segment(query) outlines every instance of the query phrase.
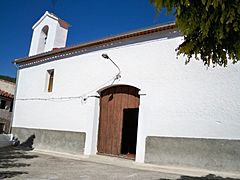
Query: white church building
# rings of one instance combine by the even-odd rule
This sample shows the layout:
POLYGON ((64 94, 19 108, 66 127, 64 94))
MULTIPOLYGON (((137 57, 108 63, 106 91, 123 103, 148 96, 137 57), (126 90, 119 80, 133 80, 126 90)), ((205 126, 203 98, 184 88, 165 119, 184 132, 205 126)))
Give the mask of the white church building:
POLYGON ((65 48, 69 24, 52 13, 46 12, 33 26, 33 32, 29 56, 14 61, 18 68, 17 75, 17 87, 14 106, 13 127, 12 133, 18 136, 21 141, 25 141, 32 134, 36 135, 34 147, 37 149, 75 154, 94 155, 107 155, 125 158, 133 159, 137 162, 171 166, 192 167, 214 170, 239 171, 240 167, 240 64, 230 64, 226 67, 206 68, 201 61, 192 60, 187 66, 183 57, 177 57, 175 50, 183 40, 183 36, 179 33, 175 23, 165 24, 125 33, 65 48))

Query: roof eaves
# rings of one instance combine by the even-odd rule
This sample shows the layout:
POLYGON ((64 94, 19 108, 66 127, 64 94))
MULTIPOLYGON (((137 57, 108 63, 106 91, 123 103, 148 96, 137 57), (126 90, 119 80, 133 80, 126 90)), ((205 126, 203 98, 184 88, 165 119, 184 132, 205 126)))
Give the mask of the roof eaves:
POLYGON ((62 19, 58 17, 54 14, 50 12, 46 11, 42 17, 32 26, 32 29, 36 29, 34 28, 43 21, 47 16, 58 21, 62 24, 65 24, 66 28, 67 27, 71 25, 62 19))
POLYGON ((9 98, 13 98, 14 96, 14 95, 0 89, 0 96, 8 97, 9 98))
POLYGON ((117 35, 108 37, 101 39, 84 43, 83 43, 73 46, 62 48, 52 51, 50 51, 43 53, 27 57, 16 59, 11 63, 13 63, 18 64, 30 61, 41 57, 45 57, 50 55, 54 55, 58 54, 62 52, 65 52, 80 48, 83 48, 90 47, 95 45, 99 45, 105 43, 133 37, 135 37, 156 32, 162 31, 164 30, 177 28, 175 22, 169 22, 171 23, 162 24, 155 26, 143 29, 133 31, 117 35))

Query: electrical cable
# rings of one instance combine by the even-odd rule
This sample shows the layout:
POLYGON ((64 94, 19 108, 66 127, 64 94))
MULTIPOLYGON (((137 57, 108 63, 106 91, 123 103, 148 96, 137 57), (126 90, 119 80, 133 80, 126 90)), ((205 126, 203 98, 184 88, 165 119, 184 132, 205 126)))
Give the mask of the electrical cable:
POLYGON ((106 84, 107 84, 111 82, 110 86, 111 85, 112 85, 118 80, 119 83, 121 76, 121 71, 118 65, 106 54, 102 54, 102 57, 106 59, 109 59, 114 65, 118 70, 119 71, 117 75, 116 75, 112 78, 106 82, 94 89, 85 93, 82 95, 78 96, 60 97, 42 98, 19 98, 15 100, 22 100, 20 101, 28 100, 45 101, 63 102, 72 100, 73 99, 80 99, 84 102, 86 102, 87 99, 91 97, 99 97, 95 95, 93 95, 83 96, 87 94, 90 94, 97 91, 102 88, 106 86, 106 84))
POLYGON ((86 94, 90 94, 94 92, 95 92, 103 87, 105 87, 108 83, 112 82, 111 85, 118 79, 119 79, 118 76, 120 74, 117 74, 117 75, 107 81, 96 88, 92 90, 82 94, 84 94, 84 95, 76 96, 59 97, 42 98, 37 98, 39 97, 33 98, 35 97, 31 98, 18 98, 15 100, 22 101, 47 101, 62 102, 69 101, 75 99, 80 99, 85 102, 88 98, 93 97, 97 98, 99 96, 94 95, 91 95, 83 96, 86 94))

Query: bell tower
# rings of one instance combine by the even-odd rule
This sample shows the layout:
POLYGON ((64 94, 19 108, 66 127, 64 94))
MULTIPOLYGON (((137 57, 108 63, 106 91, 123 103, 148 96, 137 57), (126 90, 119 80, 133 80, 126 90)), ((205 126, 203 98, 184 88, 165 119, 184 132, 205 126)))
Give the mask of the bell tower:
POLYGON ((46 11, 45 14, 32 26, 33 32, 32 39, 29 54, 29 56, 31 56, 54 50, 54 49, 61 48, 65 47, 67 38, 67 35, 69 24, 55 15, 46 11))

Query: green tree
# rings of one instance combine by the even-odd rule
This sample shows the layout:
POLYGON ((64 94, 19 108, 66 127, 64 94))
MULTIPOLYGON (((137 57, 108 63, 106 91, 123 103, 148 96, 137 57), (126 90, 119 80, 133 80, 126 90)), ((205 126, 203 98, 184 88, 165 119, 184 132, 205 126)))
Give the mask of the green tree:
POLYGON ((167 10, 167 15, 173 13, 176 17, 176 24, 179 30, 184 36, 184 41, 179 46, 176 50, 178 55, 182 54, 186 56, 186 63, 188 63, 192 57, 203 60, 204 65, 208 66, 213 65, 213 67, 217 65, 223 66, 227 65, 229 61, 235 63, 240 60, 240 0, 149 0, 154 6, 158 13, 164 8, 168 9, 167 10))

